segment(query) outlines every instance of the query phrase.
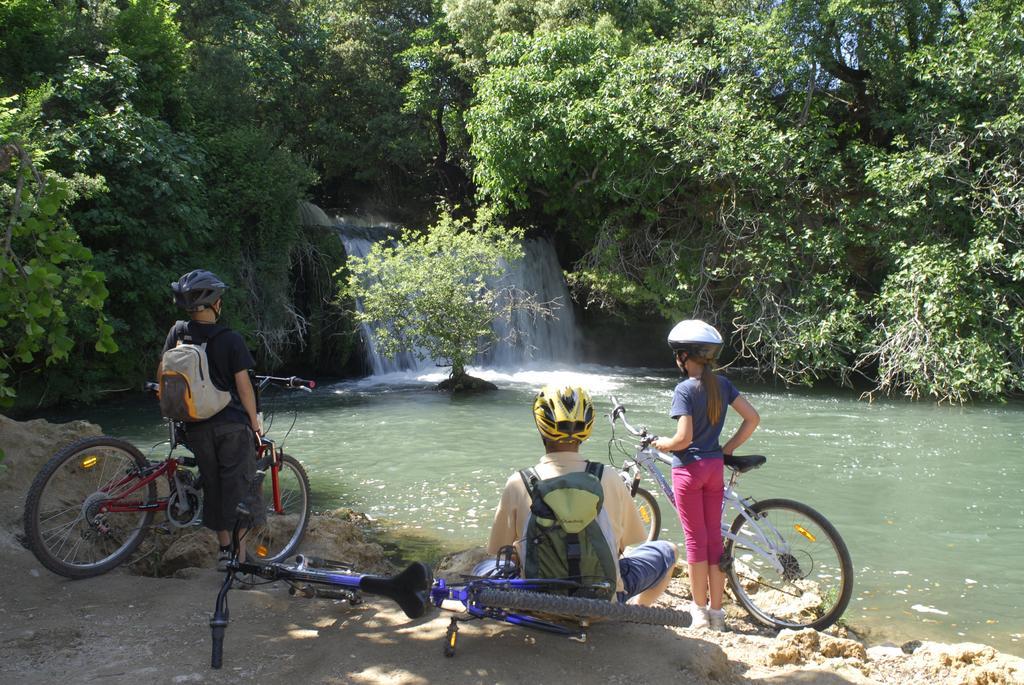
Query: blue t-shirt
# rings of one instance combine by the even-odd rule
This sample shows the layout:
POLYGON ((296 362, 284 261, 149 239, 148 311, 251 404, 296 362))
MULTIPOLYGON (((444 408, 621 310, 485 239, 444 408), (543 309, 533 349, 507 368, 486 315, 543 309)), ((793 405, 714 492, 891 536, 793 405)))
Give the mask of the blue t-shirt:
POLYGON ((720 459, 724 456, 719 441, 724 424, 727 407, 741 394, 727 378, 716 374, 714 377, 719 384, 722 407, 718 421, 712 425, 708 419, 706 394, 702 383, 698 379, 688 378, 680 382, 674 390, 670 416, 675 420, 682 416, 692 416, 692 442, 685 450, 674 452, 673 466, 683 466, 698 460, 715 458, 720 459))

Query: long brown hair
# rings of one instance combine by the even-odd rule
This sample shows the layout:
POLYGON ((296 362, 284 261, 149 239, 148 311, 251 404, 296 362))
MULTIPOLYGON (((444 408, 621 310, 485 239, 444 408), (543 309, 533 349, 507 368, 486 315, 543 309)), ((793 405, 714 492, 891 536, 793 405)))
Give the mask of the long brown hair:
MULTIPOLYGON (((717 423, 722 414, 721 390, 717 378, 713 372, 714 366, 714 360, 692 358, 694 362, 702 364, 701 376, 699 380, 705 390, 706 398, 706 412, 711 426, 717 423)), ((690 358, 687 352, 681 350, 676 352, 677 364, 683 359, 683 363, 690 358)))
POLYGON ((707 416, 710 424, 715 425, 719 420, 722 414, 721 389, 716 376, 713 372, 713 363, 705 363, 701 376, 700 381, 705 390, 707 405, 707 416))

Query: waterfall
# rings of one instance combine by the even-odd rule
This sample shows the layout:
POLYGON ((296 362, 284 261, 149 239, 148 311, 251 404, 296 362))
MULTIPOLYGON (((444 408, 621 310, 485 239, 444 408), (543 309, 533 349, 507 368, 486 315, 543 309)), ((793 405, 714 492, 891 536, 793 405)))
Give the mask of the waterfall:
MULTIPOLYGON (((497 320, 493 328, 497 340, 475 360, 476 365, 494 368, 521 368, 535 363, 556 362, 573 362, 577 357, 579 343, 569 293, 552 243, 545 239, 530 239, 523 242, 524 257, 511 263, 503 263, 506 272, 490 285, 497 287, 513 287, 551 308, 552 314, 546 317, 536 316, 531 312, 514 308, 510 321, 497 320)), ((377 350, 373 327, 362 323, 360 330, 367 356, 367 365, 374 375, 437 368, 433 361, 418 359, 415 351, 407 351, 393 358, 382 357, 377 350)), ((368 228, 345 223, 335 225, 348 256, 365 257, 375 242, 396 237, 394 230, 386 226, 368 228)), ((356 307, 361 309, 362 303, 357 300, 356 307)))
MULTIPOLYGON (((413 351, 404 351, 393 357, 385 357, 378 353, 374 327, 362 322, 359 327, 360 335, 365 349, 367 365, 372 371, 372 375, 377 375, 417 369, 429 362, 420 361, 413 351)), ((344 223, 335 225, 347 256, 352 257, 366 257, 375 242, 396 237, 388 226, 374 227, 365 227, 344 223)), ((362 311, 363 302, 357 298, 355 305, 358 311, 362 311)))
POLYGON ((489 350, 485 351, 477 360, 480 365, 502 368, 521 367, 536 362, 574 362, 577 357, 579 342, 569 293, 552 243, 545 239, 530 239, 523 242, 524 257, 510 264, 502 262, 506 272, 501 279, 503 285, 512 285, 518 290, 529 294, 539 303, 547 305, 551 310, 551 316, 539 317, 524 309, 514 309, 509 321, 499 320, 494 323, 493 330, 498 339, 489 350))

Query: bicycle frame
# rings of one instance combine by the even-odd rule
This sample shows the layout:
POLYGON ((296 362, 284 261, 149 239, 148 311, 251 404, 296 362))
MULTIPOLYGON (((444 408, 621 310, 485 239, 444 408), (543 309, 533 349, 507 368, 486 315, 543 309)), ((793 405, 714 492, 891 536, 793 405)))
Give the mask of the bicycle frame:
MULTIPOLYGON (((179 490, 177 474, 181 467, 194 467, 198 464, 193 456, 174 457, 174 450, 184 444, 182 423, 168 418, 168 455, 162 462, 152 461, 146 469, 126 473, 123 477, 101 489, 102 492, 119 494, 102 504, 97 513, 167 512, 170 500, 179 490), (161 477, 167 477, 170 494, 148 503, 138 500, 125 499, 161 477), (129 485, 128 489, 121 493, 120 489, 129 485)), ((283 450, 272 440, 260 435, 256 458, 261 468, 270 470, 273 510, 279 514, 284 513, 279 482, 279 473, 283 450)), ((315 382, 292 377, 288 378, 267 376, 257 376, 257 387, 260 392, 274 382, 285 387, 309 390, 315 386, 315 382)), ((156 391, 158 387, 155 383, 146 383, 146 390, 156 391)))
POLYGON ((145 503, 137 500, 133 501, 125 501, 126 497, 155 481, 166 474, 172 493, 176 491, 177 485, 174 477, 180 466, 194 466, 194 459, 190 458, 177 459, 169 456, 165 461, 152 464, 140 473, 130 472, 119 480, 100 490, 102 492, 117 492, 120 488, 132 483, 131 487, 113 499, 107 500, 100 508, 98 513, 124 513, 154 511, 166 511, 170 497, 163 497, 152 503, 145 503))

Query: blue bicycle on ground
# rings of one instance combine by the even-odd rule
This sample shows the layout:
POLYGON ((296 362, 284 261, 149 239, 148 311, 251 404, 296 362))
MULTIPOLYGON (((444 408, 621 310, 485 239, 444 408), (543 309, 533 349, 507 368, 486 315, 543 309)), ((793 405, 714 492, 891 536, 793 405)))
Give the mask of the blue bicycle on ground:
MULTIPOLYGON (((249 585, 282 581, 288 585, 290 594, 301 597, 343 600, 352 605, 361 604, 363 594, 382 596, 394 600, 410 620, 422 617, 431 606, 455 612, 445 633, 444 656, 454 656, 460 623, 473 620, 490 619, 585 640, 591 618, 687 628, 691 622, 690 613, 666 608, 648 607, 580 596, 607 589, 601 584, 559 579, 520 579, 517 575, 512 549, 507 547, 499 557, 497 567, 509 570, 498 576, 464 576, 458 583, 435 579, 429 566, 416 561, 394 576, 363 575, 347 563, 298 555, 288 562, 258 563, 238 561, 237 552, 233 552, 210 621, 212 633, 212 668, 221 668, 224 636, 228 623, 228 593, 235 585, 242 582, 249 585)), ((237 524, 233 536, 233 550, 238 549, 238 529, 237 524)))

